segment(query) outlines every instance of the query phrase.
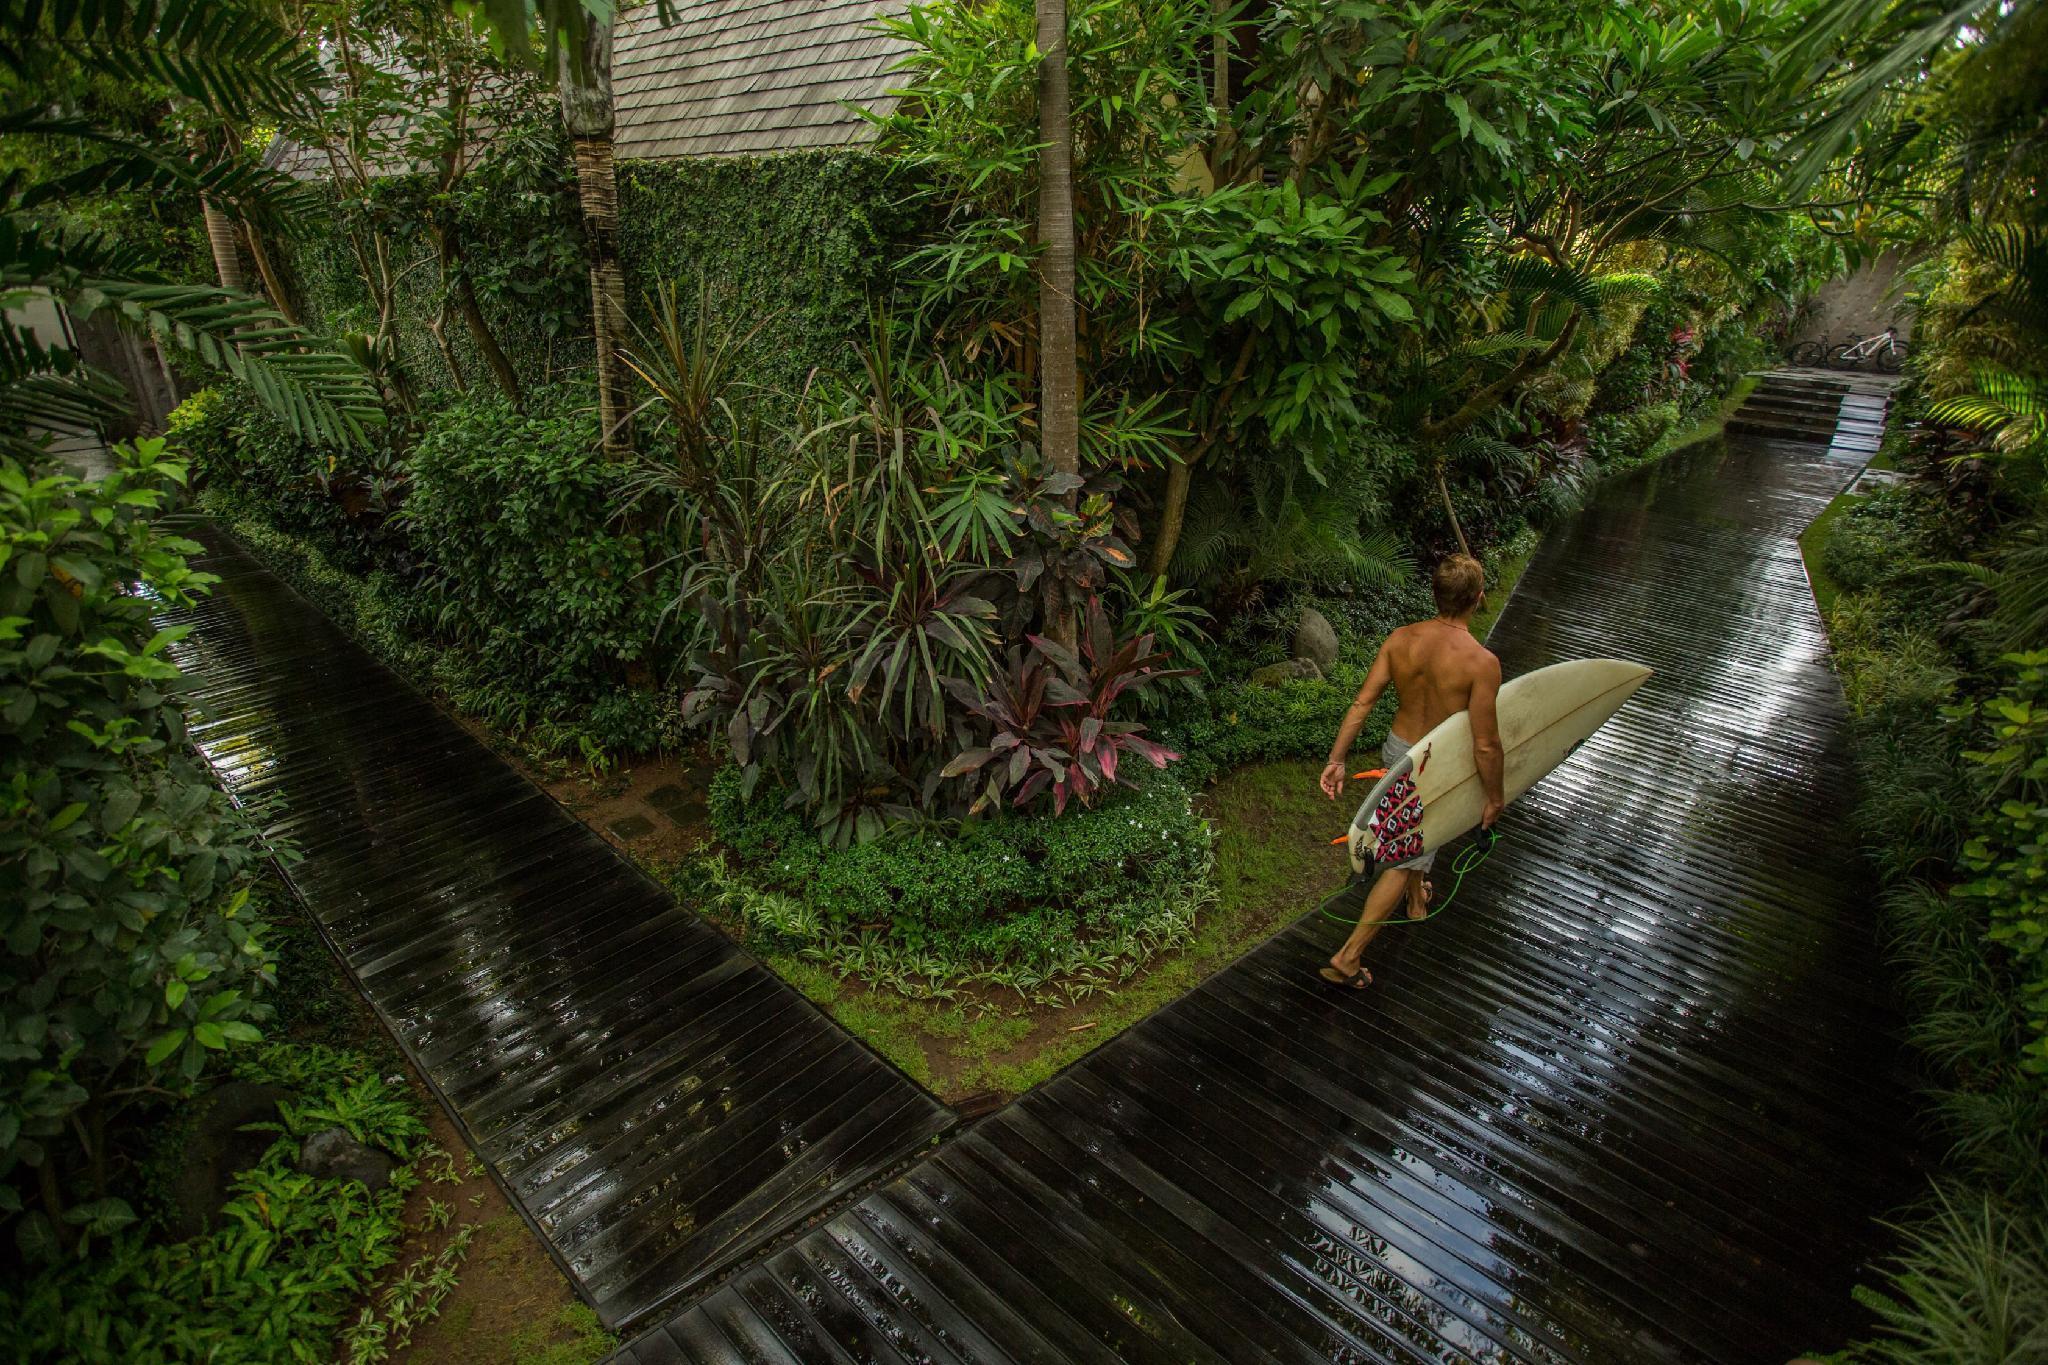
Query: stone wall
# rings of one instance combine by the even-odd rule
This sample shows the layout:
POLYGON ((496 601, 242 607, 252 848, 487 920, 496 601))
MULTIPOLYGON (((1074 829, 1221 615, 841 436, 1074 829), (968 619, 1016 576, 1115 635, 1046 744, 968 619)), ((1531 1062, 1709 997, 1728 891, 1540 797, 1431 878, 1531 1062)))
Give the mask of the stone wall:
POLYGON ((1902 338, 1911 339, 1912 319, 1904 304, 1899 273, 1904 262, 1897 248, 1884 253, 1856 273, 1835 280, 1822 287, 1807 304, 1794 340, 1799 342, 1829 338, 1838 343, 1871 335, 1890 325, 1898 327, 1902 338))

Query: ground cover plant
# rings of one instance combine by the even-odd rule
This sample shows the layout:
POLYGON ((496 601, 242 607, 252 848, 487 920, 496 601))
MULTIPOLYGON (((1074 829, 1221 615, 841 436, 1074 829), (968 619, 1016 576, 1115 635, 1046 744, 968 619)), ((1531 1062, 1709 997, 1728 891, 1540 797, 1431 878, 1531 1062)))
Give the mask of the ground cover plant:
POLYGON ((1883 129, 1915 129, 1868 162, 1876 203, 1902 205, 1902 234, 1936 247, 1914 271, 1915 352, 1883 455, 1906 481, 1876 494, 1838 500, 1803 541, 1856 727, 1863 836, 1885 881, 1884 920, 1899 967, 1911 1038, 1925 1060, 1929 1116, 1947 1151, 1924 1202, 1898 1215, 1899 1248, 1861 1291, 1876 1327, 1846 1358, 1893 1362, 2025 1360, 2048 1351, 2048 1287, 2040 1248, 2048 1243, 2048 1013, 2037 898, 2043 750, 2037 711, 2044 679, 2040 538, 2043 446, 2037 412, 2048 326, 2042 300, 2040 145, 2033 129, 2042 94, 2041 11, 2006 12, 1971 43, 1948 46, 1942 28, 1897 20, 1877 37, 1893 57, 1932 79, 1869 84, 1858 93, 1883 129))

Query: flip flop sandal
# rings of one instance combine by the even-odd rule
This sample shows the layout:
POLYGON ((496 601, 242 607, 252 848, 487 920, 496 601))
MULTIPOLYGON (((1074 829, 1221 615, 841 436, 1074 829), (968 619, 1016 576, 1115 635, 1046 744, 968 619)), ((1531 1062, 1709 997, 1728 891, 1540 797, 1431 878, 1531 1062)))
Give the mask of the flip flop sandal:
POLYGON ((1324 965, 1319 972, 1321 979, 1330 984, 1352 990, 1362 990, 1373 983, 1373 978, 1369 970, 1362 967, 1357 971, 1348 975, 1341 973, 1332 966, 1324 965))

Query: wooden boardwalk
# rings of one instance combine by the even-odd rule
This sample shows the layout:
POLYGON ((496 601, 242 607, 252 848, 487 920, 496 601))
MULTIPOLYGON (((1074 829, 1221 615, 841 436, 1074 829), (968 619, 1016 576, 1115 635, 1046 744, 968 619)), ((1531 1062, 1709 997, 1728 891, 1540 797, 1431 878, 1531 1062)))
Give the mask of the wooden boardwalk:
POLYGON ((1619 654, 1658 671, 1609 728, 1509 813, 1503 843, 1442 920, 1383 933, 1369 958, 1380 982, 1362 995, 1325 988, 1313 974, 1343 933, 1314 915, 804 1236, 781 1246, 621 1353, 637 1365, 679 1361, 1429 1361, 1768 1362, 1838 1344, 1857 1321, 1848 1287, 1878 1241, 1873 1224, 1912 1188, 1905 1129, 1912 1108, 1881 985, 1871 888, 1844 823, 1851 799, 1841 700, 1794 538, 1857 469, 1807 448, 1748 441, 1707 448, 1621 483, 1545 543, 1494 638, 1512 675, 1563 658, 1619 654))
POLYGON ((289 811, 281 823, 306 853, 288 877, 360 987, 519 1208, 609 1326, 628 1325, 838 1198, 898 1166, 951 1124, 951 1113, 654 883, 224 537, 202 526, 184 528, 210 546, 200 565, 224 580, 198 610, 164 617, 197 626, 174 656, 196 678, 207 715, 192 733, 221 780, 241 799, 280 794, 289 811))

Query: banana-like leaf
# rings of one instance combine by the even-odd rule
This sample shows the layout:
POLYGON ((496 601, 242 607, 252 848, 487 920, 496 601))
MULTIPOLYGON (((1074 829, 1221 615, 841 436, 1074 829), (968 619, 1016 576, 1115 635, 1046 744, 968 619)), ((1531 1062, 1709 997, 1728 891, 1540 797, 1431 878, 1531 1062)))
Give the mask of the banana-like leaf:
POLYGON ((1598 319, 1602 301, 1597 282, 1587 272, 1567 265, 1560 265, 1529 254, 1510 258, 1501 275, 1501 291, 1514 298, 1547 298, 1572 305, 1592 319, 1598 319))
POLYGON ((191 351, 244 383, 305 441, 355 449, 369 444, 368 432, 384 422, 377 392, 368 375, 344 352, 292 325, 260 299, 207 286, 164 284, 86 277, 70 295, 73 305, 86 315, 105 309, 129 324, 191 351))

